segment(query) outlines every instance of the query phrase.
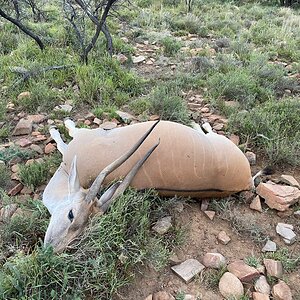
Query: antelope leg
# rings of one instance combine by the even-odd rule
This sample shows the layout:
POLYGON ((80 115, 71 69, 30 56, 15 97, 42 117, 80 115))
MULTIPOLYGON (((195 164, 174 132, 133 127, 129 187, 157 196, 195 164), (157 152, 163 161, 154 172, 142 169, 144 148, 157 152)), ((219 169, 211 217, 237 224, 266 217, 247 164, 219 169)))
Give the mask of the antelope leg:
POLYGON ((91 201, 96 197, 96 195, 99 191, 104 180, 106 176, 112 172, 126 161, 141 145, 153 130, 155 128, 159 121, 156 121, 151 127, 129 151, 120 157, 102 170, 93 183, 88 192, 86 197, 86 201, 90 202, 91 201))
POLYGON ((51 127, 49 131, 51 136, 56 143, 57 144, 57 148, 61 154, 65 154, 64 153, 67 147, 67 145, 62 139, 60 134, 58 130, 53 127, 51 127))
POLYGON ((105 212, 111 203, 119 196, 123 193, 130 184, 136 174, 141 167, 144 163, 157 147, 159 145, 160 141, 158 141, 153 147, 149 149, 145 156, 134 165, 134 166, 126 176, 122 182, 118 182, 115 184, 109 189, 110 197, 106 196, 109 194, 105 193, 98 201, 97 206, 104 212, 105 212))
POLYGON ((75 134, 78 129, 79 131, 79 129, 75 127, 75 123, 70 119, 66 118, 64 121, 64 123, 66 127, 68 130, 69 135, 72 137, 74 137, 75 134))

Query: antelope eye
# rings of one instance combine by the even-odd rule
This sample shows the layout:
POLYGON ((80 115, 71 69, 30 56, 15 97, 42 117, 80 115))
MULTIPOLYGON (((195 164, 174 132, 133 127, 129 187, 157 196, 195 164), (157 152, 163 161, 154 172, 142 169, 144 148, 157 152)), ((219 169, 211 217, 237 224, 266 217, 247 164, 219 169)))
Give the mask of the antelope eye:
POLYGON ((68 214, 68 217, 71 222, 73 221, 74 217, 72 210, 70 210, 68 214))

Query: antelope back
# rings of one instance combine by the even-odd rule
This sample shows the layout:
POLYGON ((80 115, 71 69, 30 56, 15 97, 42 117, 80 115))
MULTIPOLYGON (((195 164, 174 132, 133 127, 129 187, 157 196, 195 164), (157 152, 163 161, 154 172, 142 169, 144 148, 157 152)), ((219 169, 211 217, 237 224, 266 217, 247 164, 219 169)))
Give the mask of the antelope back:
MULTIPOLYGON (((148 188, 155 188, 161 195, 184 195, 196 197, 220 197, 244 190, 252 189, 253 185, 249 163, 238 147, 225 137, 214 133, 202 134, 191 128, 180 124, 162 120, 136 153, 106 179, 106 182, 123 177, 142 156, 144 152, 160 138, 160 145, 138 172, 131 184, 134 187, 140 190, 148 188)), ((68 146, 63 158, 67 171, 70 167, 73 158, 76 154, 81 186, 87 189, 101 170, 107 165, 131 148, 136 141, 154 122, 146 122, 107 131, 100 129, 79 129, 68 146)))

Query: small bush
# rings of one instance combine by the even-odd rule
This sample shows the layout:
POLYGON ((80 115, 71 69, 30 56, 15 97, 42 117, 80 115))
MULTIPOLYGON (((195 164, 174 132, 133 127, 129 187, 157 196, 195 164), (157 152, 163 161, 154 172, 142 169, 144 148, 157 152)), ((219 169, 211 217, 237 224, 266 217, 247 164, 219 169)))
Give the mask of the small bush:
POLYGON ((19 158, 23 160, 31 158, 34 156, 34 152, 31 150, 23 149, 13 146, 15 147, 12 147, 6 148, 0 151, 0 160, 5 161, 3 162, 7 163, 13 159, 15 158, 19 158))
POLYGON ((164 49, 164 54, 167 56, 174 56, 179 50, 181 48, 183 44, 179 41, 174 38, 171 37, 167 37, 161 40, 161 44, 163 45, 164 49))
POLYGON ((299 166, 300 162, 300 104, 298 99, 286 99, 279 101, 269 101, 262 105, 254 108, 248 112, 242 112, 231 117, 229 121, 229 126, 230 130, 238 134, 245 139, 248 138, 252 145, 254 145, 266 155, 270 163, 279 164, 287 163, 292 165, 299 166))
POLYGON ((119 117, 117 113, 116 112, 117 108, 113 106, 99 106, 93 109, 93 113, 96 117, 101 119, 102 118, 104 117, 109 119, 110 120, 114 118, 117 119, 119 119, 119 117))
POLYGON ((143 113, 147 113, 150 107, 151 107, 151 103, 147 99, 143 98, 140 98, 135 100, 131 102, 130 102, 129 106, 132 111, 136 114, 138 115, 143 113))

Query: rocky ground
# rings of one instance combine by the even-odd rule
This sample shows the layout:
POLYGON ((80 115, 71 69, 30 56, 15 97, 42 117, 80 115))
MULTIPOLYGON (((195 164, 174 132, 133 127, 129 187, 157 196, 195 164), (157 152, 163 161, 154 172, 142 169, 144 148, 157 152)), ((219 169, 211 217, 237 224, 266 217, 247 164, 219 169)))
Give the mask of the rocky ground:
MULTIPOLYGON (((300 299, 299 283, 300 279, 299 271, 300 249, 298 241, 300 232, 299 222, 300 176, 299 170, 286 169, 278 171, 271 176, 264 177, 257 187, 255 192, 246 192, 234 199, 234 204, 221 210, 205 199, 201 203, 185 201, 176 207, 174 216, 165 218, 153 226, 153 230, 164 235, 176 221, 186 228, 187 233, 183 245, 176 249, 167 267, 159 272, 145 266, 139 266, 134 283, 118 295, 117 299, 142 299, 146 300, 197 299, 211 300, 216 299, 246 299, 263 300, 272 299, 279 300, 300 299), (262 239, 255 239, 257 231, 262 231, 262 239), (290 255, 283 255, 285 247, 290 255), (288 267, 293 263, 293 268, 288 267)), ((56 151, 56 147, 47 130, 49 125, 61 126, 64 122, 60 119, 52 119, 46 114, 29 115, 16 109, 11 102, 7 107, 10 121, 15 125, 11 139, 7 143, 0 145, 0 151, 16 145, 25 149, 31 149, 35 154, 35 158, 27 160, 26 165, 42 161, 50 154, 56 151)), ((159 46, 146 42, 136 44, 133 62, 136 72, 148 76, 164 76, 187 64, 169 59, 161 60, 158 54, 159 46)), ((225 136, 227 119, 212 108, 204 99, 202 95, 203 90, 191 90, 184 95, 191 113, 191 119, 198 123, 209 122, 214 131, 225 136)), ((127 106, 121 111, 117 111, 118 119, 97 118, 87 109, 76 112, 74 119, 78 126, 100 127, 107 130, 141 121, 141 117, 133 115, 127 106)), ((11 170, 11 180, 7 190, 9 196, 30 197, 40 200, 44 185, 33 191, 20 182, 18 164, 22 159, 14 158, 9 163, 11 170)), ((240 145, 239 136, 229 134, 228 138, 243 150, 251 165, 254 174, 264 165, 264 161, 257 160, 256 155, 245 145, 240 145)), ((0 222, 23 212, 16 204, 5 205, 1 203, 0 222)), ((55 108, 66 114, 74 109, 71 104, 66 103, 55 108)), ((201 49, 187 47, 180 50, 198 53, 201 49)), ((124 64, 127 60, 126 56, 120 55, 116 57, 124 64)), ((17 98, 28 97, 28 91, 24 91, 17 98)), ((197 37, 190 35, 184 38, 190 42, 197 37)), ((156 120, 160 116, 150 115, 148 120, 156 120)), ((229 101, 225 105, 235 105, 235 102, 229 101)), ((215 49, 211 48, 212 56, 215 49)), ((222 203, 226 203, 226 199, 222 203)))

